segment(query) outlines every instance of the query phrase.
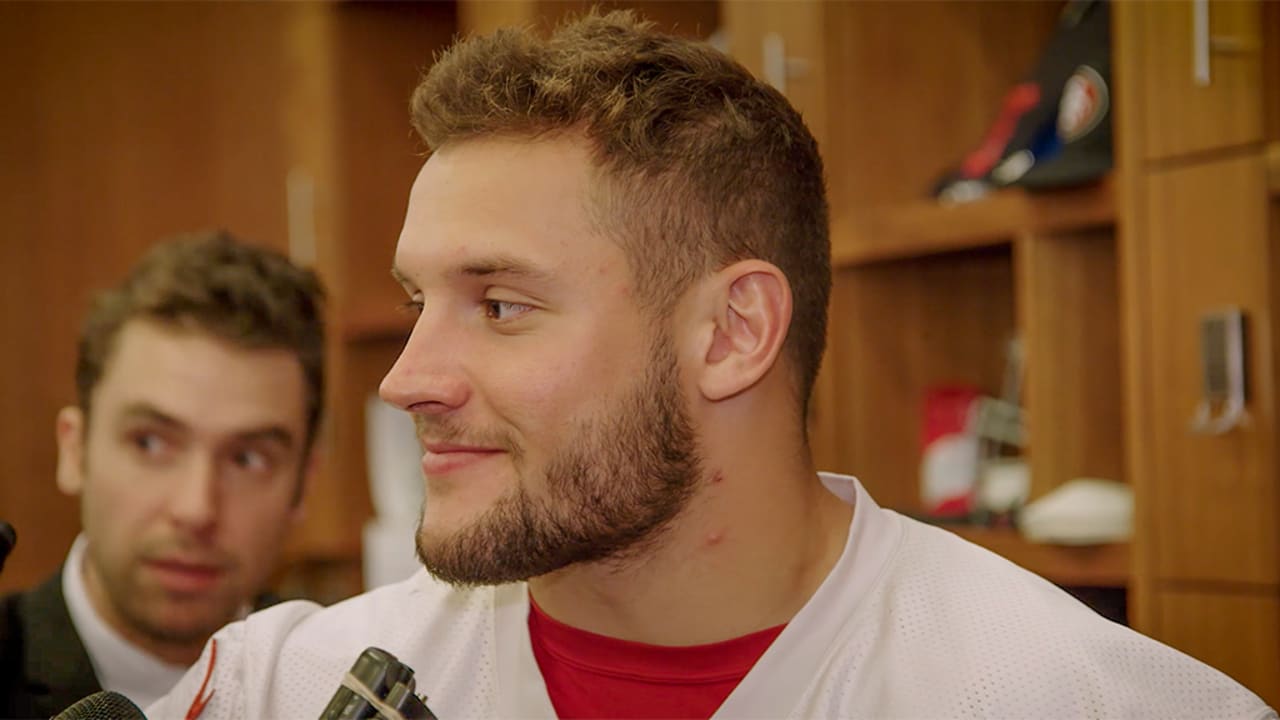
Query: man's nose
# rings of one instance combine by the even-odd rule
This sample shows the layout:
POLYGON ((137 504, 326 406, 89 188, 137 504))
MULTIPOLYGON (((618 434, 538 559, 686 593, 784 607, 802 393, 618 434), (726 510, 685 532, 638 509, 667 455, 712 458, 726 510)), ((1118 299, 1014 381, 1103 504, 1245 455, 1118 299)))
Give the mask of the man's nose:
POLYGON ((210 457, 195 457, 184 470, 181 477, 175 479, 175 484, 169 507, 169 513, 174 523, 192 532, 206 532, 215 526, 218 514, 217 459, 210 457))
POLYGON ((443 319, 424 311, 419 317, 399 356, 380 384, 379 394, 384 401, 409 412, 428 414, 444 414, 462 407, 470 397, 470 387, 460 361, 463 343, 457 332, 448 330, 443 319))

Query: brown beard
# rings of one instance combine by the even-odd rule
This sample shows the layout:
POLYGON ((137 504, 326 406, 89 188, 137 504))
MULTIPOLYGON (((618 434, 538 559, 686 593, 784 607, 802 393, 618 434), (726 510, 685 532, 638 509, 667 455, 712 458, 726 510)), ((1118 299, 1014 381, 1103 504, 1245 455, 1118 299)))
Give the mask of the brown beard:
MULTIPOLYGON (((566 437, 576 439, 561 449, 545 469, 545 495, 533 496, 522 481, 470 525, 442 541, 427 543, 420 520, 416 540, 418 558, 434 577, 458 586, 490 585, 530 579, 577 563, 624 560, 642 553, 685 508, 702 472, 696 437, 679 388, 677 362, 670 342, 659 332, 646 371, 634 388, 602 417, 578 423, 566 437)), ((510 453, 517 469, 520 452, 510 453)))

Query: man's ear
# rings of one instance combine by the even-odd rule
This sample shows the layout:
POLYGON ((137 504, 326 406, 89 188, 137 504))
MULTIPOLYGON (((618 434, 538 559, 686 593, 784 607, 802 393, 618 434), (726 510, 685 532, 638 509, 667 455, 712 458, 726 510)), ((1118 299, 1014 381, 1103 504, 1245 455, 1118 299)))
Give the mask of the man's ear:
POLYGON ((772 264, 756 259, 738 261, 714 275, 710 296, 713 318, 712 336, 706 351, 698 388, 707 399, 715 401, 729 398, 756 384, 774 365, 786 339, 792 312, 792 297, 788 281, 782 271, 772 264))
POLYGON ((55 430, 58 449, 56 477, 57 486, 62 493, 72 496, 78 495, 83 488, 84 474, 84 452, 86 425, 83 411, 79 407, 68 406, 61 409, 56 416, 55 430))

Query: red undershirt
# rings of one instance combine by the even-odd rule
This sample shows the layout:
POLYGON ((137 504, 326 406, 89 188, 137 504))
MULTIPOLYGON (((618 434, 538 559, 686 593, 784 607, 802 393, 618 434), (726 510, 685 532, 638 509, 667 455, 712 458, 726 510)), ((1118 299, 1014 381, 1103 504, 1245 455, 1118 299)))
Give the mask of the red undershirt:
POLYGON ((670 718, 709 718, 729 695, 785 626, 779 626, 719 643, 682 647, 657 646, 611 638, 573 628, 548 617, 531 599, 528 622, 533 651, 557 715, 563 720, 593 718, 665 719, 670 718))

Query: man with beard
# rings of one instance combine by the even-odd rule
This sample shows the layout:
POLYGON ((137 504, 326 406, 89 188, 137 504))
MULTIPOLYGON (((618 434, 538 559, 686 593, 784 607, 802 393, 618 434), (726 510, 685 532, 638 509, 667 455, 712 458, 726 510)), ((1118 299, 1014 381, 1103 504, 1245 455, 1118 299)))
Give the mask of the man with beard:
POLYGON ((178 239, 153 248, 120 286, 99 295, 81 331, 76 368, 78 404, 61 410, 56 419, 59 489, 80 498, 82 529, 60 571, 37 588, 0 600, 0 717, 48 717, 101 688, 118 691, 142 706, 165 694, 198 657, 210 634, 248 612, 273 570, 286 533, 300 513, 305 481, 313 466, 311 450, 321 410, 323 382, 322 290, 317 277, 277 253, 218 234, 178 239))
POLYGON ((588 16, 562 27, 548 41, 514 30, 459 43, 435 63, 412 97, 413 122, 433 152, 414 183, 392 270, 419 316, 402 353, 382 383, 382 397, 413 415, 422 444, 426 499, 416 545, 426 572, 326 609, 300 602, 277 606, 226 628, 172 694, 148 710, 148 717, 317 717, 340 686, 375 706, 382 691, 345 672, 366 646, 379 646, 409 665, 439 718, 866 717, 1209 715, 1258 718, 1267 710, 1257 698, 1218 672, 1096 615, 1056 587, 948 533, 879 508, 854 478, 815 471, 806 440, 805 411, 823 351, 831 276, 825 194, 816 143, 786 99, 709 46, 656 33, 627 13, 588 16))

